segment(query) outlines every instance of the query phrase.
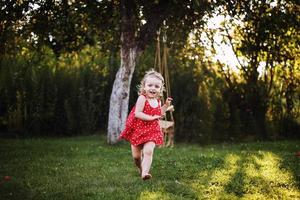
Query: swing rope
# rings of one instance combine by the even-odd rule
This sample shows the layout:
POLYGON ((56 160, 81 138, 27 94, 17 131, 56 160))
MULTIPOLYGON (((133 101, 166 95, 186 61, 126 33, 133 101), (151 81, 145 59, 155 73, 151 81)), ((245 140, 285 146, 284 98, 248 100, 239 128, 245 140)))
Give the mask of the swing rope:
MULTIPOLYGON (((157 40, 155 57, 154 64, 154 69, 156 69, 158 68, 159 73, 161 73, 165 80, 166 98, 169 97, 171 97, 170 82, 168 67, 167 60, 168 54, 168 50, 166 42, 167 38, 164 34, 163 39, 163 49, 162 56, 161 56, 160 37, 160 31, 158 31, 157 34, 157 40)), ((174 122, 173 112, 171 110, 170 112, 170 116, 171 122, 175 123, 174 122)), ((163 103, 165 102, 165 98, 163 95, 162 102, 163 103)), ((167 115, 165 115, 165 119, 167 122, 167 115)))

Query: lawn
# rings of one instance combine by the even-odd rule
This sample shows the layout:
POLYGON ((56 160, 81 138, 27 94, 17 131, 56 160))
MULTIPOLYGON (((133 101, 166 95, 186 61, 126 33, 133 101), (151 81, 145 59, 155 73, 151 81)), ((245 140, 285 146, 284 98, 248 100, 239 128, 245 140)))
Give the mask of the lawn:
POLYGON ((129 144, 124 142, 115 146, 107 145, 104 137, 96 136, 85 136, 87 137, 30 139, 0 139, 0 199, 76 199, 80 200, 93 199, 206 199, 300 199, 300 158, 294 154, 300 150, 300 141, 265 142, 261 143, 223 144, 203 146, 198 145, 178 144, 173 148, 156 148, 151 172, 154 177, 148 181, 142 181, 133 165, 129 144))

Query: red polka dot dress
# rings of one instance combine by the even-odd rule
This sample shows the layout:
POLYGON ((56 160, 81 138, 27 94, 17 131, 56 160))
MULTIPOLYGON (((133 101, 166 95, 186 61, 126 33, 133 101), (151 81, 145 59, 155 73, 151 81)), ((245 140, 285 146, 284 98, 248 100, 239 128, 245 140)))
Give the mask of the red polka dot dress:
MULTIPOLYGON (((152 141, 157 145, 162 145, 163 143, 163 135, 159 124, 159 120, 145 121, 135 117, 135 105, 129 114, 126 123, 125 128, 121 134, 120 133, 120 138, 122 138, 130 142, 132 145, 137 146, 141 144, 143 144, 147 142, 152 141)), ((146 99, 145 104, 143 111, 145 114, 152 115, 161 115, 161 106, 158 106, 155 108, 151 107, 150 103, 146 99)), ((160 101, 159 104, 160 105, 160 101)))

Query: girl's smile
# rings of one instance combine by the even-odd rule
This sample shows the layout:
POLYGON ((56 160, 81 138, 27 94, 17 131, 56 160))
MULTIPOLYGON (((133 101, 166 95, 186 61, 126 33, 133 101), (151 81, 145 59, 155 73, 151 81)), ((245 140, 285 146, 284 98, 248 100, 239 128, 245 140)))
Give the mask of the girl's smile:
POLYGON ((148 77, 145 82, 145 86, 144 88, 146 92, 147 97, 150 98, 157 98, 161 90, 162 86, 162 81, 160 79, 153 77, 148 77))

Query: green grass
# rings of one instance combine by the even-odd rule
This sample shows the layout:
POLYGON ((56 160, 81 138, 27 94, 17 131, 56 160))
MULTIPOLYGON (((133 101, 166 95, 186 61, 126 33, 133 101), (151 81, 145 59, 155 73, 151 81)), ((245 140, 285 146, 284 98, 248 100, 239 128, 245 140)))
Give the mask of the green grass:
POLYGON ((99 199, 300 199, 299 185, 300 181, 300 158, 295 156, 296 152, 300 150, 300 141, 294 141, 236 144, 225 144, 202 146, 183 144, 179 144, 174 148, 156 148, 151 172, 154 178, 148 181, 142 181, 134 168, 128 143, 124 143, 114 146, 108 146, 105 142, 105 138, 98 136, 84 137, 45 139, 0 139, 0 199, 35 199, 39 200, 46 199, 99 199), (11 180, 5 180, 4 176, 10 176, 11 180))

